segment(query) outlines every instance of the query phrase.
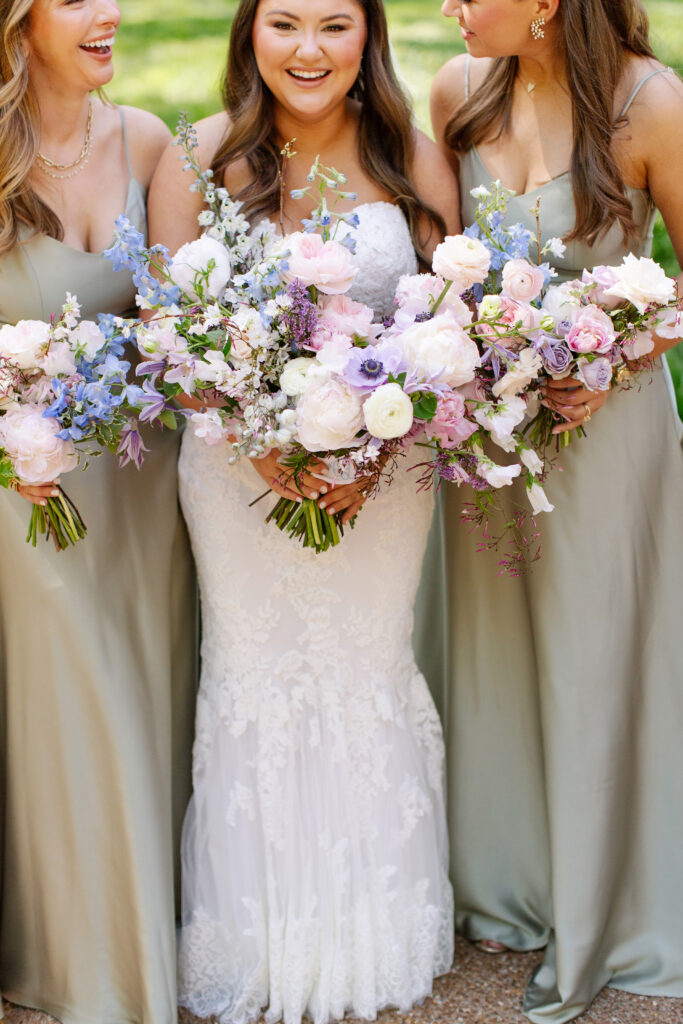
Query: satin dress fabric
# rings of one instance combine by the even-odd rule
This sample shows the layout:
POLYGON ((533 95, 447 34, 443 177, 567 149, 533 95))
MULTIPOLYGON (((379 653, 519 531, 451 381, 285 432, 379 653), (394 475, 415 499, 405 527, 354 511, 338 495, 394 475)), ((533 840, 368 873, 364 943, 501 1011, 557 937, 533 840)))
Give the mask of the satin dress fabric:
MULTIPOLYGON (((498 578, 498 553, 476 553, 476 539, 458 519, 472 492, 444 485, 432 531, 417 610, 416 651, 443 717, 446 738, 449 830, 457 929, 471 940, 494 939, 518 951, 546 947, 544 959, 528 986, 523 1007, 531 1021, 561 1024, 581 1014, 604 984, 646 995, 683 997, 683 650, 680 639, 683 574, 683 452, 669 378, 659 359, 651 378, 629 392, 613 393, 580 438, 563 451, 545 486, 555 511, 538 516, 542 553, 528 576, 498 578)), ((646 193, 630 191, 640 236, 626 248, 615 228, 593 247, 573 242, 558 265, 561 280, 580 276, 583 267, 619 262, 628 250, 649 254, 654 210, 646 193)), ((530 208, 540 194, 543 237, 565 235, 575 217, 570 179, 566 175, 510 203, 509 218, 536 230, 530 208)), ((462 223, 473 223, 476 206, 469 190, 492 180, 475 149, 460 157, 462 223)), ((529 505, 521 485, 499 492, 506 514, 529 505)))
MULTIPOLYGON (((195 679, 195 582, 189 546, 177 499, 177 435, 154 430, 145 437, 149 449, 141 472, 131 465, 121 470, 109 452, 93 460, 85 473, 74 469, 61 482, 87 521, 88 537, 60 554, 42 540, 36 550, 25 542, 31 506, 14 493, 0 492, 0 620, 3 677, 3 769, 2 902, 0 921, 0 986, 9 1001, 43 1010, 67 1024, 173 1024, 177 1019, 173 850, 178 849, 181 823, 190 788, 195 679)), ((0 317, 4 323, 30 318, 46 319, 63 304, 66 290, 78 296, 85 319, 99 312, 123 313, 133 305, 134 289, 128 272, 116 273, 102 255, 78 251, 44 235, 20 244, 0 264, 0 317)), ((145 228, 145 194, 140 184, 131 179, 125 213, 140 230, 145 228)))

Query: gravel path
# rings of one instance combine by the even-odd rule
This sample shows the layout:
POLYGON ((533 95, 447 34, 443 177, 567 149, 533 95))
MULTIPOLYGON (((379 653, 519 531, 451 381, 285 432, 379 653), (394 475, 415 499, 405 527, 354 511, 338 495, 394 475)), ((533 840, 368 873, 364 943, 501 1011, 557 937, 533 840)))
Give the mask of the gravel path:
MULTIPOLYGON (((529 1024, 528 1019, 519 1011, 525 983, 539 958, 537 953, 491 955, 480 952, 462 940, 458 940, 456 950, 456 969, 436 982, 434 996, 406 1016, 384 1011, 378 1018, 379 1024, 529 1024)), ((629 994, 606 988, 597 998, 589 1011, 580 1018, 581 1024, 683 1024, 683 999, 650 998, 629 994)), ((55 1024, 54 1020, 44 1014, 13 1007, 5 1003, 5 1024, 55 1024)), ((199 1020, 181 1009, 180 1024, 200 1024, 199 1020)), ((348 1019, 344 1024, 358 1024, 348 1019)))

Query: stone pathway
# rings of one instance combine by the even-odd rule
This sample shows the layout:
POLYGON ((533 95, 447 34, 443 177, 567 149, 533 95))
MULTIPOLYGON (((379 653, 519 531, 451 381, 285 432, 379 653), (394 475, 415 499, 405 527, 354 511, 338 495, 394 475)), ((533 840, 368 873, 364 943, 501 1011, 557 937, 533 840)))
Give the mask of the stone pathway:
MULTIPOLYGON (((434 996, 405 1017, 390 1011, 379 1015, 377 1024, 530 1024, 520 1010, 522 995, 526 981, 539 959, 538 953, 490 955, 480 952, 462 940, 458 940, 456 950, 456 969, 436 982, 434 996)), ((589 1011, 580 1018, 581 1024, 683 1024, 683 999, 647 998, 606 988, 597 998, 589 1011)), ((55 1024, 52 1018, 44 1014, 5 1004, 5 1024, 55 1024)), ((181 1009, 180 1024, 201 1024, 196 1017, 181 1009)), ((346 1024, 361 1024, 347 1019, 346 1024)))

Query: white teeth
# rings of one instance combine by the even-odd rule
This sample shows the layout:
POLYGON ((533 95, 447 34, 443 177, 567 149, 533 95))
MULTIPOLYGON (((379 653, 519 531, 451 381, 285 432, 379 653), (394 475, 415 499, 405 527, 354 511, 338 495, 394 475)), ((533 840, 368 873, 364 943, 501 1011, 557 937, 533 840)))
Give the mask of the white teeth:
POLYGON ((290 70, 290 74, 295 77, 308 80, 311 79, 318 79, 324 77, 328 74, 328 71, 310 71, 312 72, 290 70))
POLYGON ((113 36, 108 38, 94 41, 84 44, 80 44, 85 48, 100 48, 111 47, 114 45, 115 39, 113 36))

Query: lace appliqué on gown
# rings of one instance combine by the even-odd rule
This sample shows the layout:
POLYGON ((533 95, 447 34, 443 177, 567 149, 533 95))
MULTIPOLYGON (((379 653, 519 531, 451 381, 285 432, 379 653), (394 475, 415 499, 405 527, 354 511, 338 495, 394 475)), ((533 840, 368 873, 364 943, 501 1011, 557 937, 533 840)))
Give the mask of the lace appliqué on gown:
MULTIPOLYGON (((416 492, 416 474, 407 468, 422 459, 419 448, 399 464, 392 487, 366 506, 338 548, 317 557, 263 522, 266 502, 248 507, 264 486, 247 459, 230 467, 226 446, 210 447, 187 432, 180 461, 181 495, 198 566, 203 613, 202 678, 197 712, 193 795, 183 834, 183 923, 180 953, 180 1001, 198 1015, 236 1024, 253 1020, 266 1008, 267 1020, 298 1024, 305 1012, 318 1024, 352 1013, 370 1019, 385 1005, 407 1009, 430 993, 433 977, 450 968, 453 934, 443 790, 443 743, 439 719, 412 655, 412 612, 432 510, 432 495, 416 492)), ((417 270, 406 222, 396 207, 382 203, 359 207, 358 258, 361 268, 352 296, 389 313, 398 276, 417 270)))

